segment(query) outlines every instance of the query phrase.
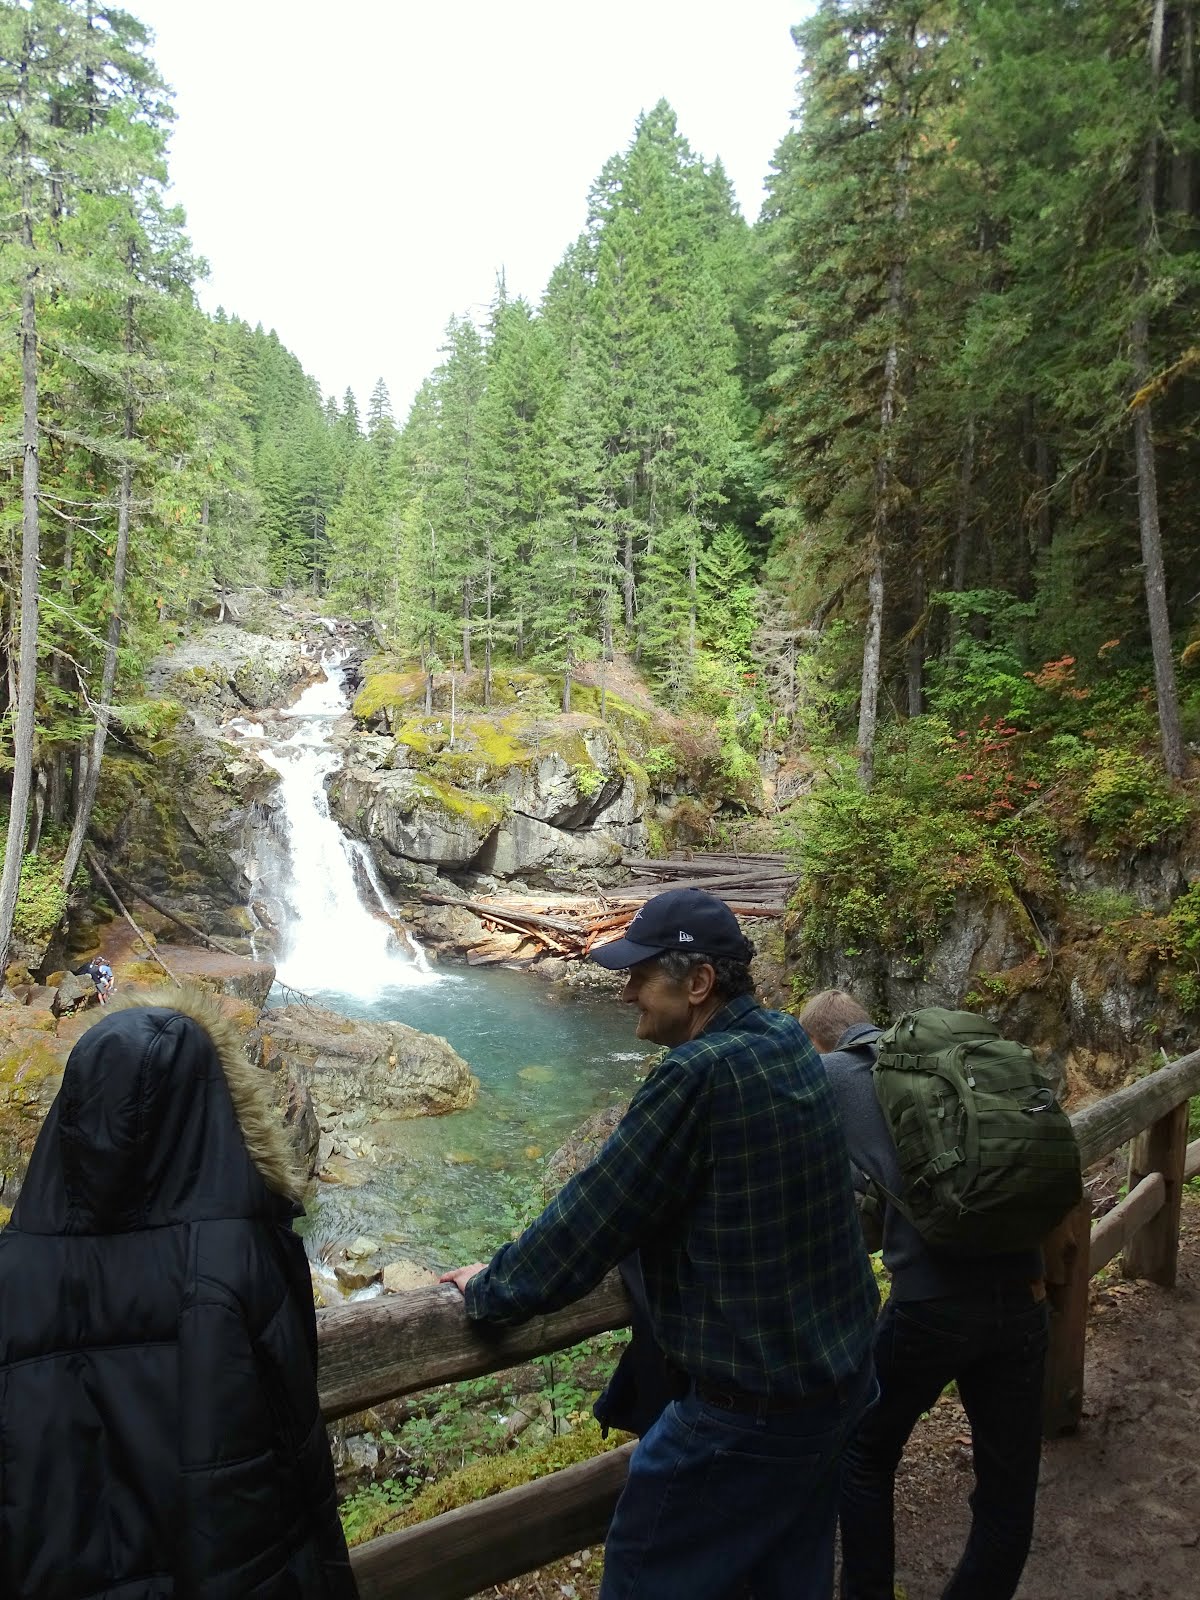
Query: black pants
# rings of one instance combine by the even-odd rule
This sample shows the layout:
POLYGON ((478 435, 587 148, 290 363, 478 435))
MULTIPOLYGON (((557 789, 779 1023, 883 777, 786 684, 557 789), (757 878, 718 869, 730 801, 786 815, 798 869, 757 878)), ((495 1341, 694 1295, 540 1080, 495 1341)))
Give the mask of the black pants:
POLYGON ((953 1298, 885 1305, 874 1342, 879 1399, 864 1417, 845 1454, 839 1515, 843 1556, 841 1600, 893 1600, 894 1564, 893 1488, 896 1468, 914 1425, 954 1380, 971 1427, 975 1480, 971 1501, 972 1525, 964 1556, 943 1594, 943 1600, 1010 1600, 1017 1588, 1031 1542, 1040 1458, 1042 1388, 1047 1338, 1047 1311, 1028 1285, 1018 1285, 953 1298))

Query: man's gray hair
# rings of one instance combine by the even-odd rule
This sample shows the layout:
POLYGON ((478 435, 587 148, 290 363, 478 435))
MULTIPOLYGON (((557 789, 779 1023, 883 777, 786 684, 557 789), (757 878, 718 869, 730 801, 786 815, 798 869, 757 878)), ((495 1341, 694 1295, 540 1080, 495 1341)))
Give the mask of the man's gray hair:
POLYGON ((811 997, 800 1012, 798 1019, 820 1053, 828 1053, 834 1050, 842 1036, 850 1027, 872 1023, 872 1018, 860 1003, 847 991, 828 988, 811 997))
POLYGON ((723 956, 708 956, 701 953, 672 951, 658 955, 657 964, 670 980, 676 983, 684 983, 695 968, 706 963, 714 969, 716 992, 727 1001, 756 991, 749 960, 739 961, 723 956))

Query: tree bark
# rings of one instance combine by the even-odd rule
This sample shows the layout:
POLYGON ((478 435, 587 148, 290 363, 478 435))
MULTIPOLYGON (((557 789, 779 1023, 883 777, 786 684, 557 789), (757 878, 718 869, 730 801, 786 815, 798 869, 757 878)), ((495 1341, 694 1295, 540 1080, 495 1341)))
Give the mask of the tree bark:
POLYGON ((908 715, 912 717, 919 716, 923 710, 923 666, 925 655, 925 625, 923 620, 926 604, 926 585, 924 560, 918 556, 914 566, 913 579, 914 592, 913 596, 914 620, 906 654, 907 700, 908 715))
MULTIPOLYGON (((69 889, 80 861, 97 791, 111 713, 124 601, 131 516, 133 470, 129 455, 135 431, 135 418, 132 394, 127 391, 123 431, 126 453, 120 469, 118 497, 118 521, 112 585, 111 607, 106 634, 100 695, 91 744, 83 774, 82 790, 77 794, 74 822, 63 865, 63 886, 69 889)), ((134 302, 131 296, 126 303, 124 350, 127 359, 131 364, 134 348, 134 302)), ((127 369, 126 384, 132 384, 132 374, 127 369)), ((131 257, 126 264, 132 272, 131 257)))
POLYGON ((689 587, 688 665, 694 662, 696 645, 697 617, 697 559, 695 541, 693 537, 689 551, 688 583, 689 587))
POLYGON ((970 417, 967 424, 967 434, 961 460, 954 560, 951 584, 953 592, 962 593, 966 588, 970 566, 971 544, 971 513, 975 444, 975 418, 970 417))
MULTIPOLYGON (((864 789, 870 790, 874 773, 874 752, 881 671, 882 635, 885 594, 885 567, 895 473, 895 428, 900 366, 900 332, 905 278, 904 261, 898 256, 891 264, 888 280, 888 315, 889 341, 884 366, 884 384, 880 407, 880 445, 875 472, 874 513, 871 534, 871 564, 868 585, 868 616, 864 646, 857 741, 859 779, 864 789)), ((894 166, 896 189, 893 212, 898 234, 908 217, 908 129, 903 130, 894 166)), ((902 124, 910 122, 912 114, 907 83, 901 87, 897 116, 902 124)), ((910 29, 908 50, 902 71, 910 69, 916 37, 910 29)))
MULTIPOLYGON (((1154 665, 1160 735, 1165 769, 1171 777, 1182 778, 1185 769, 1161 542, 1151 406, 1149 399, 1137 404, 1132 415, 1143 570, 1154 665)), ((1137 284, 1138 302, 1130 333, 1132 374, 1135 390, 1142 390, 1151 380, 1148 307, 1146 303, 1149 252, 1152 248, 1155 225, 1155 187, 1158 151, 1157 131, 1150 132, 1143 154, 1138 200, 1141 253, 1137 284)), ((1152 83, 1157 87, 1161 73, 1165 0, 1155 0, 1149 45, 1152 83)))
POLYGON ((491 705, 492 655, 493 601, 493 580, 490 556, 486 582, 486 626, 484 654, 483 704, 486 709, 491 705))
MULTIPOLYGON (((1191 0, 1185 0, 1184 4, 1176 8, 1179 105, 1188 118, 1195 114, 1195 18, 1191 0)), ((1190 147, 1174 150, 1172 155, 1170 177, 1170 202, 1172 210, 1182 216, 1190 218, 1192 214, 1194 178, 1194 155, 1190 147)))
POLYGON ((634 623, 634 576, 633 553, 633 534, 632 525, 627 521, 624 532, 623 557, 623 574, 622 579, 625 625, 627 630, 632 631, 634 623))
MULTIPOLYGON (((33 179, 28 133, 20 133, 20 149, 23 173, 21 196, 21 241, 27 256, 21 298, 21 355, 23 423, 22 532, 20 633, 11 797, 3 870, 0 874, 0 977, 7 967, 25 843, 25 832, 32 779, 39 624, 39 554, 40 536, 38 383, 36 297, 37 267, 33 255, 33 179)), ((28 62, 21 63, 22 127, 28 111, 28 62)))

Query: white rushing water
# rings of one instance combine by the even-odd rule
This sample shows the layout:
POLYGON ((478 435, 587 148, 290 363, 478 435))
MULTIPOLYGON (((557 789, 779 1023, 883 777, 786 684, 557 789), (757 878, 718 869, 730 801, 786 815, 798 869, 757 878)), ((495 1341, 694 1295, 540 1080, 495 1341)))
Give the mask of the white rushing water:
POLYGON ((254 744, 260 758, 281 775, 279 794, 287 859, 281 897, 285 912, 276 959, 278 981, 306 993, 332 992, 365 1000, 377 999, 383 991, 434 984, 445 980, 431 970, 414 939, 405 951, 388 917, 395 913, 366 846, 347 837, 330 814, 324 780, 342 764, 342 755, 333 745, 334 723, 347 711, 348 699, 339 655, 323 659, 324 677, 283 714, 296 725, 289 739, 268 744, 261 725, 238 719, 229 729, 254 744), (365 905, 358 886, 364 879, 376 904, 365 905))

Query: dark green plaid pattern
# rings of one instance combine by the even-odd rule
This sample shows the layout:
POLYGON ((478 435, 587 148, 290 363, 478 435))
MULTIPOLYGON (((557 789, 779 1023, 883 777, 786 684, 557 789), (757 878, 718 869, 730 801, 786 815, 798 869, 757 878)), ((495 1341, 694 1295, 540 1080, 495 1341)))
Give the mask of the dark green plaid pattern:
POLYGON ((807 1393, 853 1375, 867 1358, 878 1301, 855 1210, 849 1160, 833 1095, 820 1061, 797 1021, 746 996, 724 1006, 701 1036, 670 1051, 636 1095, 623 1119, 593 1163, 569 1182, 515 1242, 504 1246, 466 1288, 466 1307, 472 1319, 511 1324, 575 1301, 631 1250, 640 1247, 650 1307, 659 1344, 669 1359, 693 1377, 775 1397, 807 1393))

